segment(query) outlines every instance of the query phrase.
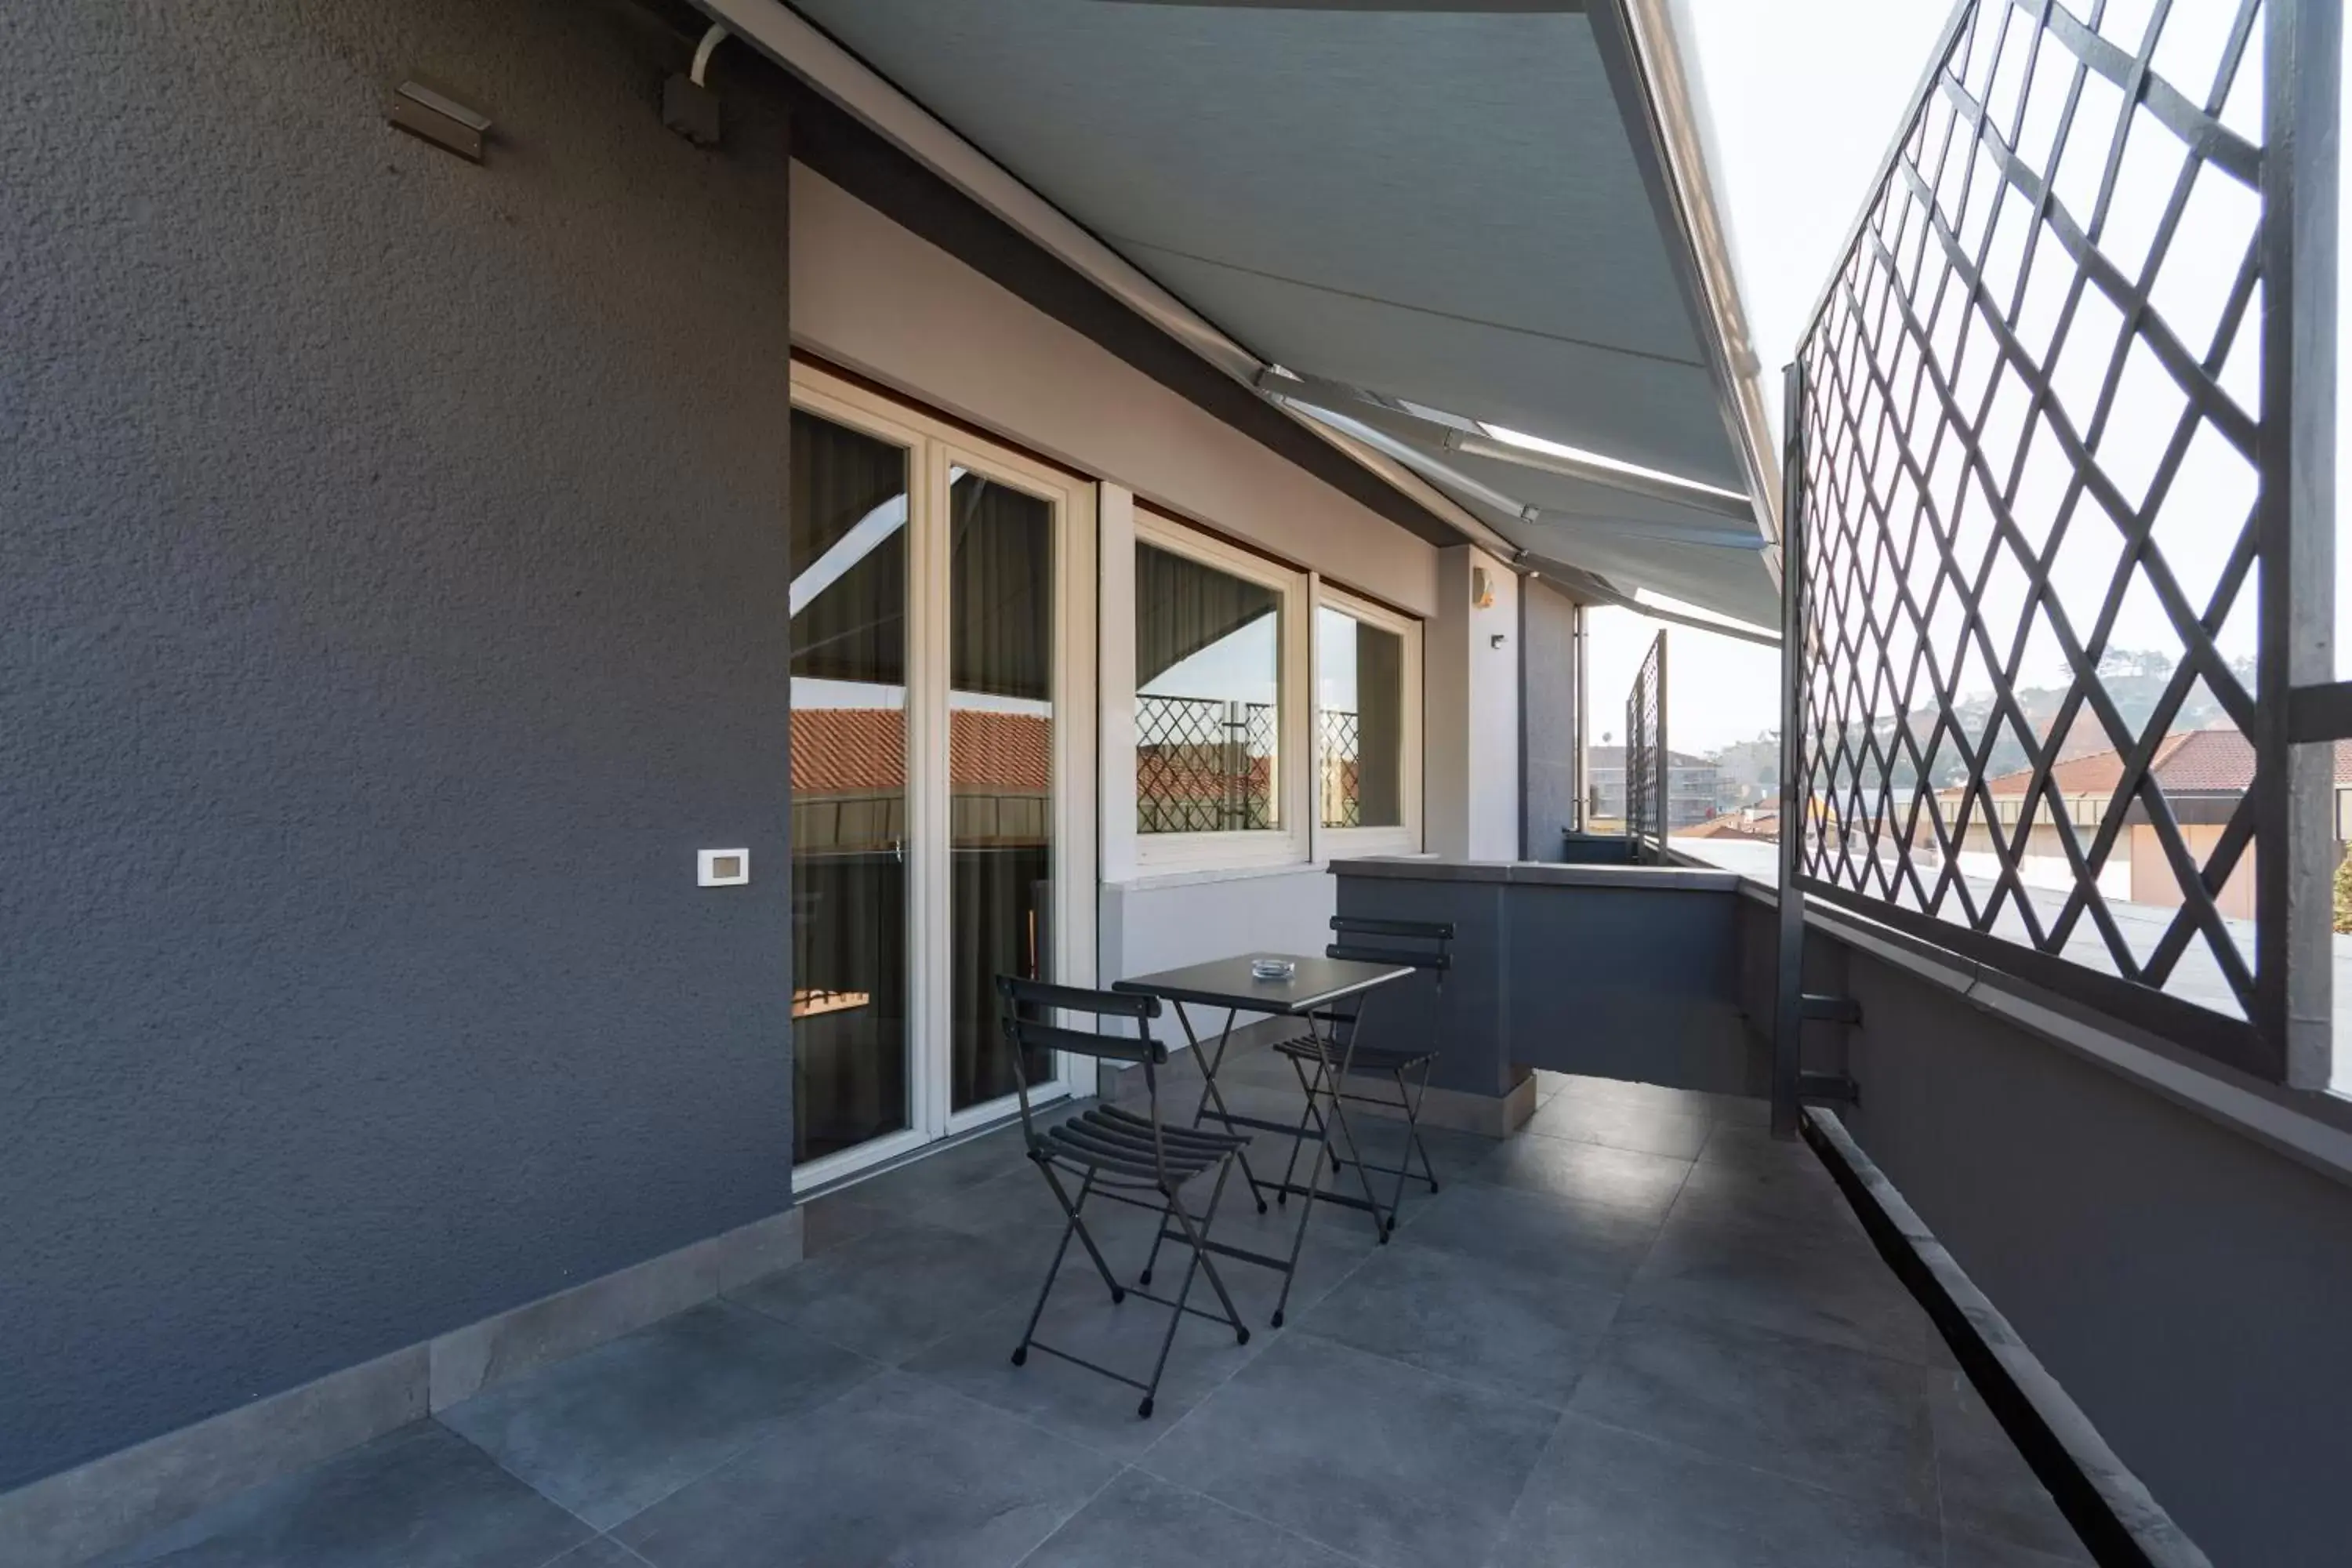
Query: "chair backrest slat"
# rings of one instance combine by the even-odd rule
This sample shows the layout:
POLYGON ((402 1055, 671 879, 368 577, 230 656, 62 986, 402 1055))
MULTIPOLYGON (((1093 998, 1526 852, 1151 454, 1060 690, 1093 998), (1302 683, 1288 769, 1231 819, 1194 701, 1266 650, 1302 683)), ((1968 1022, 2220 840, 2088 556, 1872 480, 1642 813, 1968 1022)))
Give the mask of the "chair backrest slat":
POLYGON ((1013 976, 998 975, 999 993, 1023 1006, 1047 1007, 1126 1018, 1150 1018, 1161 1016, 1161 1003, 1159 997, 1144 994, 1094 989, 1013 976))
POLYGON ((1022 1046, 1034 1049, 1065 1051, 1103 1059, 1137 1063, 1163 1063, 1168 1059, 1165 1047, 1158 1041, 1109 1036, 1015 1017, 1007 1025, 1022 1046))
POLYGON ((1327 956, 1339 960, 1403 964, 1435 972, 1441 979, 1451 965, 1450 944, 1455 931, 1451 922, 1406 921, 1341 915, 1332 917, 1329 923, 1338 939, 1327 947, 1327 956))
POLYGON ((1105 1059, 1132 1063, 1164 1064, 1169 1058, 1165 1046, 1151 1037, 1148 1020, 1160 1015, 1160 999, 1146 994, 1096 990, 1001 974, 996 979, 1003 1029, 1021 1046, 1034 1049, 1064 1051, 1105 1059), (1137 1033, 1117 1035, 1062 1026, 1049 1020, 1055 1010, 1134 1020, 1137 1033))
POLYGON ((1450 941, 1455 932, 1452 922, 1408 921, 1356 916, 1336 915, 1330 918, 1330 929, 1344 934, 1402 937, 1433 941, 1442 940, 1450 941))

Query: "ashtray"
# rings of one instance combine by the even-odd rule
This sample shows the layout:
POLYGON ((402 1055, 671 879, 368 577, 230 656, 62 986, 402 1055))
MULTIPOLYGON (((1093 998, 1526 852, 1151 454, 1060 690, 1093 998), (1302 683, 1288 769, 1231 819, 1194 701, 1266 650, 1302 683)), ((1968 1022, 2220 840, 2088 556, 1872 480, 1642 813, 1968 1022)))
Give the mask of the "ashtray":
POLYGON ((1252 961, 1251 969, 1254 978, 1263 981, 1288 981, 1295 977, 1297 965, 1294 960, 1274 957, 1259 957, 1252 961))

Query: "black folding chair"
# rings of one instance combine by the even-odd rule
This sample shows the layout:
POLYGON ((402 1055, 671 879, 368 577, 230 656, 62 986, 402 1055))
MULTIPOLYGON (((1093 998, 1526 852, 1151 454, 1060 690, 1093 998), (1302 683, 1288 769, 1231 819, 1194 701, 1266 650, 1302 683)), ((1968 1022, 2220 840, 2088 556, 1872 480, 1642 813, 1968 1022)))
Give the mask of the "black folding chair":
POLYGON ((1150 1038, 1150 1021, 1161 1012, 1158 997, 1078 988, 999 974, 1001 1026, 1011 1047, 1027 1155, 1037 1165, 1066 1215, 1066 1228, 1012 1363, 1023 1366, 1032 1347, 1144 1392, 1138 1415, 1149 1418, 1177 1329, 1186 1313, 1226 1323, 1244 1345, 1250 1337, 1210 1257, 1205 1233, 1244 1137, 1203 1130, 1168 1128, 1160 1121, 1156 1071, 1170 1060, 1166 1047, 1150 1038), (1074 1236, 1082 1243, 1116 1306, 1130 1292, 1171 1308, 1171 1318, 1148 1382, 1048 1345, 1034 1335, 1074 1236), (1024 1061, 1026 1050, 1057 1050, 1141 1065, 1148 1096, 1148 1116, 1114 1106, 1097 1106, 1040 1132, 1033 1118, 1024 1061), (1181 1286, 1172 1299, 1118 1284, 1081 1213, 1092 1195, 1155 1213, 1160 1238, 1181 1241, 1192 1250, 1181 1286), (1066 1027, 1050 1022, 1053 1009, 1133 1020, 1138 1035, 1129 1037, 1066 1027), (1191 1215, 1179 1194, 1183 1184, 1213 1169, 1216 1180, 1203 1215, 1191 1215), (1222 1316, 1187 1304, 1196 1272, 1205 1272, 1223 1310, 1222 1316), (1074 1198, 1064 1178, 1078 1179, 1074 1198))
MULTIPOLYGON (((1273 1049, 1290 1059, 1307 1100, 1282 1182, 1276 1189, 1277 1204, 1284 1201, 1292 1185, 1298 1152, 1310 1138, 1321 1142, 1324 1130, 1318 1100, 1320 1094, 1402 1113, 1407 1144, 1396 1167, 1367 1163, 1352 1143, 1345 1156, 1335 1144, 1329 1152, 1335 1175, 1347 1165, 1396 1178, 1385 1219, 1374 1209, 1375 1221, 1384 1233, 1393 1232, 1406 1179, 1424 1182, 1433 1194, 1440 1185, 1418 1130, 1418 1118, 1437 1046, 1386 1047, 1369 1044, 1356 1037, 1360 1001, 1352 1005, 1314 1016, 1327 1026, 1328 1038, 1318 1040, 1310 1034, 1276 1043, 1273 1049), (1387 1077, 1394 1085, 1396 1097, 1349 1091, 1341 1081, 1343 1063, 1348 1079, 1387 1077), (1420 1174, 1409 1169, 1414 1155, 1420 1160, 1420 1174)), ((1433 973, 1440 989, 1449 967, 1453 924, 1335 915, 1329 924, 1338 938, 1326 948, 1330 958, 1412 966, 1433 973)))

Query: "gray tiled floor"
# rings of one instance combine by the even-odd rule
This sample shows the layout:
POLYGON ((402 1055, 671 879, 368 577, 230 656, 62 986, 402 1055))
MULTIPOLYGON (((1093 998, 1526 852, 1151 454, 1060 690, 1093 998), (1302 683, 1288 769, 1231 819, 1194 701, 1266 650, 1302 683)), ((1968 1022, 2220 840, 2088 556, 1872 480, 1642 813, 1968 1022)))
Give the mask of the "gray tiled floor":
MULTIPOLYGON (((1754 1101, 1545 1074, 1531 1125, 1502 1145, 1450 1132, 1429 1140, 1445 1190, 1412 1196, 1388 1246, 1361 1215, 1318 1208, 1284 1331, 1268 1327, 1279 1278, 1236 1261, 1222 1268, 1252 1339, 1197 1318, 1182 1325, 1152 1420, 1137 1419, 1134 1391, 1044 1356, 1007 1360, 1059 1236, 1058 1213, 1009 1131, 993 1134, 809 1204, 803 1264, 244 1497, 149 1541, 119 1561, 261 1568, 686 1568, 878 1563, 1174 1567, 1775 1568, 2045 1568, 2088 1559, 1806 1150, 1769 1141, 1754 1101)), ((1166 1319, 1140 1298, 1116 1306, 1075 1246, 1065 1261, 1042 1332, 1077 1353, 1146 1369, 1166 1319)), ((1297 1208, 1259 1213, 1236 1182, 1214 1222, 1220 1240, 1286 1251, 1297 1208)), ((1229 1064, 1236 1095, 1263 1115, 1297 1105, 1286 1064, 1262 1055, 1229 1064)), ((1115 1270, 1130 1279, 1150 1241, 1147 1218, 1113 1208, 1098 1232, 1115 1270)), ((1366 1144, 1393 1163, 1396 1129, 1361 1120, 1366 1144)))

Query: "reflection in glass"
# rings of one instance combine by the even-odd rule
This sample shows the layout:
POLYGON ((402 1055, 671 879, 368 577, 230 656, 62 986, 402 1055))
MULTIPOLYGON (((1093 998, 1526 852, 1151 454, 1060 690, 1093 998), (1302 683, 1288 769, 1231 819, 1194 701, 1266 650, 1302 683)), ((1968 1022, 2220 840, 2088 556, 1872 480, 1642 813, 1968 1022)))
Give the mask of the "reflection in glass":
POLYGON ((906 743, 907 452, 797 409, 791 423, 792 816, 795 1159, 804 1163, 908 1126, 905 747, 906 743))
POLYGON ((1317 612, 1319 750, 1318 792, 1320 825, 1327 828, 1402 826, 1403 637, 1327 607, 1317 612))
MULTIPOLYGON (((950 489, 948 521, 951 552, 950 751, 952 875, 951 1105, 958 1110, 1011 1095, 1017 1087, 1010 1047, 997 1029, 993 979, 999 973, 1051 979, 1054 534, 1050 504, 973 473, 958 470, 950 489)), ((1020 1067, 1033 1089, 1052 1077, 1050 1053, 1030 1052, 1020 1067)))
POLYGON ((1276 828, 1279 825, 1279 597, 1276 591, 1147 543, 1139 543, 1136 561, 1138 832, 1145 834, 1276 828))

